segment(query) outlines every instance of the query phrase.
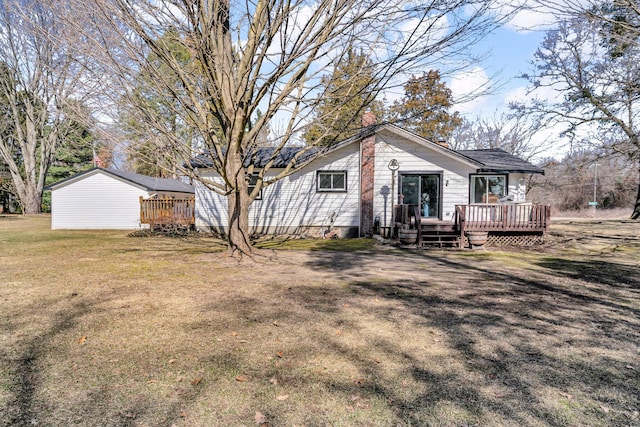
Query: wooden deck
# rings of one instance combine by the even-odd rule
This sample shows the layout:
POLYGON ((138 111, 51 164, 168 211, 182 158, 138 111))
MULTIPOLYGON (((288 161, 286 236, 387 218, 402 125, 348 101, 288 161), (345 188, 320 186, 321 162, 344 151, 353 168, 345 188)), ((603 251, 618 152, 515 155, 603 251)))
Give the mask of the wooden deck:
POLYGON ((469 205, 457 205, 454 221, 444 221, 422 218, 419 207, 414 205, 396 205, 395 210, 396 226, 402 228, 419 229, 416 243, 420 246, 447 246, 462 247, 465 243, 465 233, 478 231, 485 232, 490 236, 506 238, 510 241, 516 241, 518 237, 527 238, 534 236, 542 236, 548 229, 550 222, 550 207, 543 205, 519 204, 471 204, 469 205))

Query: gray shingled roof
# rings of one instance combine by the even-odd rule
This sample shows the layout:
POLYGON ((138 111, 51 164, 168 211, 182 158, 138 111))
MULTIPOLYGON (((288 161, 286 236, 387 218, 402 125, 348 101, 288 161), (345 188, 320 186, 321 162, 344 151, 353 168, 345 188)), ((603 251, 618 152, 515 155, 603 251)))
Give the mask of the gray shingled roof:
MULTIPOLYGON (((544 170, 532 164, 501 149, 486 149, 482 150, 450 150, 483 166, 478 169, 482 172, 521 173, 537 173, 544 174, 544 170)), ((303 148, 295 147, 285 147, 278 155, 272 167, 279 168, 284 168, 294 155, 299 152, 303 148)), ((258 149, 254 165, 259 168, 263 167, 273 154, 275 148, 269 147, 263 147, 258 149)), ((209 157, 204 155, 200 155, 191 160, 191 166, 199 168, 208 168, 213 167, 213 163, 209 157)), ((302 157, 311 156, 316 153, 312 150, 302 157)))
POLYGON ((94 168, 87 171, 80 173, 48 186, 47 189, 52 189, 61 185, 69 181, 74 180, 82 176, 93 172, 99 170, 133 183, 143 187, 148 191, 162 191, 188 193, 195 193, 195 189, 192 185, 173 179, 169 179, 157 178, 139 174, 110 169, 98 168, 94 168))
POLYGON ((481 150, 457 150, 456 152, 477 162, 485 166, 479 170, 485 172, 537 173, 544 174, 544 170, 528 162, 501 149, 483 149, 481 150))
MULTIPOLYGON (((290 160, 299 152, 306 148, 298 147, 283 147, 274 160, 272 167, 277 168, 282 168, 286 167, 290 160)), ((272 147, 259 147, 256 152, 255 160, 253 163, 255 167, 262 168, 272 157, 276 148, 272 147)), ((210 156, 200 154, 190 161, 191 167, 198 168, 210 168, 214 166, 210 156)), ((317 150, 308 150, 308 153, 305 153, 300 160, 301 161, 317 153, 317 150)), ((245 161, 245 166, 248 166, 251 158, 247 158, 245 161)))

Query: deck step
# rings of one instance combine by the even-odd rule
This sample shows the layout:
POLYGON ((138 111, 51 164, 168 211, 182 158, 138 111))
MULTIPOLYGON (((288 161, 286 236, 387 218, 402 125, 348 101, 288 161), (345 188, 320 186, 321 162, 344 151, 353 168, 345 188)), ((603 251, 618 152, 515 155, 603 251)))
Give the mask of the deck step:
POLYGON ((459 246, 459 233, 453 230, 435 230, 432 228, 424 227, 424 225, 421 229, 421 237, 420 241, 422 246, 433 246, 442 247, 449 246, 447 247, 455 246, 459 246))

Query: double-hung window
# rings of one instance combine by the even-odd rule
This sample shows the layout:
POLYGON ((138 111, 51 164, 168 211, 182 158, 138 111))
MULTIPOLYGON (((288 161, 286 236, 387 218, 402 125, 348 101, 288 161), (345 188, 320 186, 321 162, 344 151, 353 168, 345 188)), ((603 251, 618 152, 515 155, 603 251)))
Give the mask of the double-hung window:
POLYGON ((506 175, 471 175, 471 188, 470 203, 497 203, 500 199, 506 195, 507 183, 506 175))
POLYGON ((318 171, 317 174, 316 185, 317 183, 317 192, 347 192, 347 172, 343 170, 344 171, 318 171))

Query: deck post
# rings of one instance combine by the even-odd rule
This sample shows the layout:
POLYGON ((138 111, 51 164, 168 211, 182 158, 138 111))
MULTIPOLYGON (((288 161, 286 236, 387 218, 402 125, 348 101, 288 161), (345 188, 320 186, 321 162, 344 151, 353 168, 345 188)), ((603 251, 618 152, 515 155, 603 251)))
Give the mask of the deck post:
POLYGON ((421 247, 422 243, 422 229, 421 220, 420 207, 418 206, 414 206, 414 215, 416 224, 416 228, 418 232, 417 235, 417 243, 418 247, 421 247))

